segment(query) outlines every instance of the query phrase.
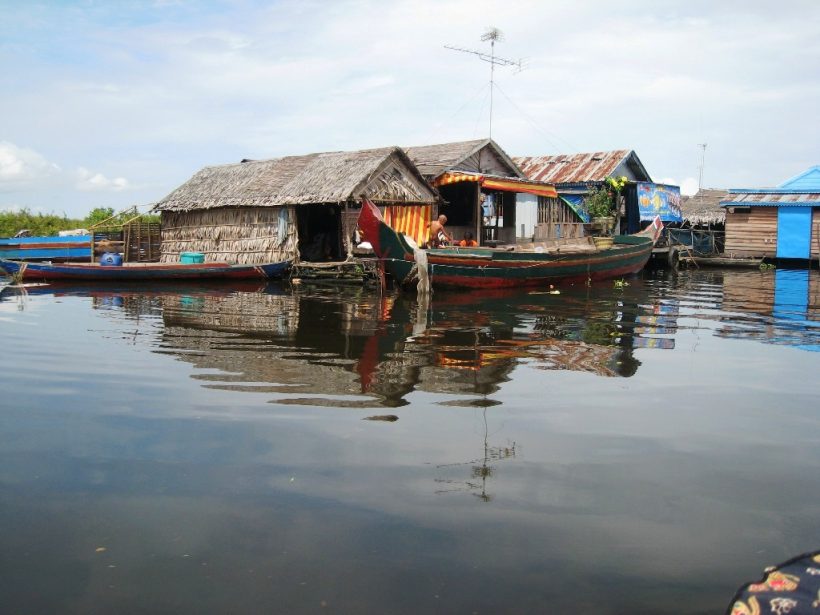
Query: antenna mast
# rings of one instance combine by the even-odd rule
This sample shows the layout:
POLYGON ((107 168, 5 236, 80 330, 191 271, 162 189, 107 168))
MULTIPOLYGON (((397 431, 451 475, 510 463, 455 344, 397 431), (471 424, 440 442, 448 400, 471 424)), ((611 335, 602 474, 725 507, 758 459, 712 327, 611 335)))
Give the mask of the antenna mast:
POLYGON ((516 66, 518 71, 523 70, 522 59, 516 61, 494 56, 494 46, 496 42, 504 40, 503 33, 498 29, 493 27, 488 29, 481 37, 481 41, 489 41, 491 46, 491 51, 490 55, 474 50, 445 45, 445 48, 452 50, 475 55, 480 59, 490 64, 490 106, 489 129, 489 138, 492 138, 493 93, 494 89, 494 69, 496 65, 501 66, 516 66))
POLYGON ((697 144, 702 149, 701 154, 701 158, 699 167, 699 171, 698 192, 700 192, 702 188, 702 183, 704 167, 705 159, 705 154, 707 143, 697 144))

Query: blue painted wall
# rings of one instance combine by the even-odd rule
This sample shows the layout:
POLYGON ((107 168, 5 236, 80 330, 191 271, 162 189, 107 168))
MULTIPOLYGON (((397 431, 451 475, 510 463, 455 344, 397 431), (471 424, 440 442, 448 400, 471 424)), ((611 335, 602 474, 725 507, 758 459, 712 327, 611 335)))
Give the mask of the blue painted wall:
POLYGON ((820 166, 814 166, 800 174, 780 184, 778 188, 797 190, 816 190, 820 191, 820 166))

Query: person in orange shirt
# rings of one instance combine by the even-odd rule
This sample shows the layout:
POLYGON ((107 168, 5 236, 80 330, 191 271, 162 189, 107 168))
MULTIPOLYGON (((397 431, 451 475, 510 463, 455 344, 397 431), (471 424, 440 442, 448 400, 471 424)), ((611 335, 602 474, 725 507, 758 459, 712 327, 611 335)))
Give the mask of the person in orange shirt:
POLYGON ((457 244, 461 247, 477 247, 478 243, 474 239, 474 235, 469 231, 465 233, 464 238, 457 244))

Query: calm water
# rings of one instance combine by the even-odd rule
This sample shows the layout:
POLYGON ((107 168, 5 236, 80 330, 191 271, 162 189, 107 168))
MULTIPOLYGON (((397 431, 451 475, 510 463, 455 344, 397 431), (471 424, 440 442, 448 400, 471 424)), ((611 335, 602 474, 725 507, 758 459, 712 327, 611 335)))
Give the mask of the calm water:
POLYGON ((43 287, 3 292, 0 303, 2 407, 0 418, 0 599, 5 613, 566 613, 714 613, 723 611, 740 583, 758 578, 763 567, 820 546, 820 309, 818 272, 686 271, 671 277, 649 273, 621 288, 607 284, 498 295, 436 293, 427 305, 412 296, 328 287, 167 288, 43 287))

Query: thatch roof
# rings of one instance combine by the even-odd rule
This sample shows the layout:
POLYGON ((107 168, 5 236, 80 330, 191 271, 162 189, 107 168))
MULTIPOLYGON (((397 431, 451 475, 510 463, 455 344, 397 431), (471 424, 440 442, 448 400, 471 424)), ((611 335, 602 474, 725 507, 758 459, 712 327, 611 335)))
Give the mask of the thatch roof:
POLYGON ((337 203, 359 200, 363 195, 375 201, 406 203, 433 203, 438 195, 427 183, 404 152, 398 146, 361 151, 320 153, 259 161, 245 161, 235 164, 205 167, 184 184, 160 201, 154 208, 159 211, 185 211, 227 207, 249 207, 337 203))
POLYGON ((714 189, 702 189, 692 196, 685 196, 681 198, 681 211, 684 221, 689 223, 694 226, 701 226, 725 223, 725 209, 719 205, 721 201, 727 198, 728 194, 728 190, 714 189))
POLYGON ((449 170, 458 170, 485 173, 486 169, 476 168, 482 162, 475 159, 476 155, 486 148, 508 169, 509 173, 504 175, 523 178, 525 176, 510 156, 496 143, 491 139, 481 139, 477 140, 420 146, 406 147, 405 151, 422 174, 429 179, 435 178, 449 170))

